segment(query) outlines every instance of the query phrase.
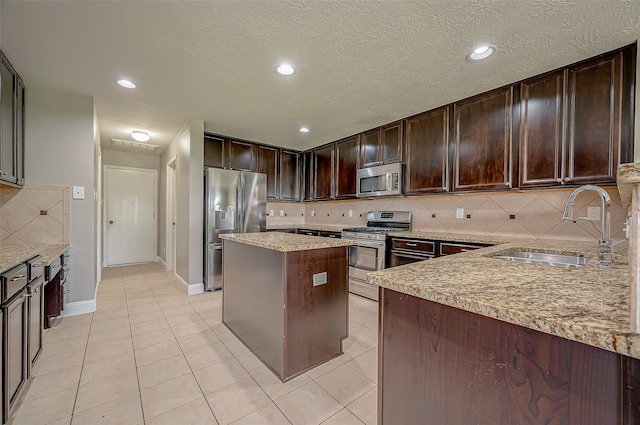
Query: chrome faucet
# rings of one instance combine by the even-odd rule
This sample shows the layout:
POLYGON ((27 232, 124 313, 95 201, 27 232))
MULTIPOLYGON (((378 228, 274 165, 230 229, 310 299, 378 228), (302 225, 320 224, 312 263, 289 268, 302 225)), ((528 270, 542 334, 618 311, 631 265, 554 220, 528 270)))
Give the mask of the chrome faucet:
POLYGON ((593 224, 601 233, 597 248, 598 264, 599 267, 605 267, 610 266, 613 262, 613 246, 617 245, 625 241, 625 239, 612 245, 610 237, 610 217, 611 201, 610 197, 606 191, 599 187, 594 185, 583 185, 574 190, 569 196, 566 201, 562 219, 565 220, 570 220, 575 223, 579 220, 587 220, 593 224), (584 191, 593 191, 600 195, 602 203, 601 220, 601 226, 600 228, 587 217, 581 217, 573 218, 573 210, 575 198, 584 191))

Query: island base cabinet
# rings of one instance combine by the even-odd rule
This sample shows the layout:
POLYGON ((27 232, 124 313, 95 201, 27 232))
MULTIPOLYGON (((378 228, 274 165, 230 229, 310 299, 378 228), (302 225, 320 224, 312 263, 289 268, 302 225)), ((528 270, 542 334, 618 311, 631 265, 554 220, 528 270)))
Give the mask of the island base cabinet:
POLYGON ((380 305, 378 425, 427 424, 433 425, 468 424, 512 425, 517 424, 566 424, 571 425, 638 424, 638 392, 640 388, 639 360, 597 348, 383 288, 380 288, 380 305))

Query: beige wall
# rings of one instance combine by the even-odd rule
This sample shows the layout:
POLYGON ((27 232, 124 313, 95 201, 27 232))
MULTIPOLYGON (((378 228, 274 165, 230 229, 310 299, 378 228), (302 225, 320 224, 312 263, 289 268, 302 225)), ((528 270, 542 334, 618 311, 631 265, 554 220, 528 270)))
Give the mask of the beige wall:
POLYGON ((160 164, 160 156, 142 153, 102 148, 102 161, 103 165, 114 165, 127 167, 159 170, 160 164))
POLYGON ((96 260, 97 250, 95 220, 97 202, 94 198, 95 179, 94 114, 93 98, 89 97, 27 84, 25 104, 25 157, 26 183, 71 186, 84 186, 85 194, 84 200, 70 200, 70 252, 72 260, 72 267, 68 279, 68 302, 74 302, 94 299, 96 280, 96 260))

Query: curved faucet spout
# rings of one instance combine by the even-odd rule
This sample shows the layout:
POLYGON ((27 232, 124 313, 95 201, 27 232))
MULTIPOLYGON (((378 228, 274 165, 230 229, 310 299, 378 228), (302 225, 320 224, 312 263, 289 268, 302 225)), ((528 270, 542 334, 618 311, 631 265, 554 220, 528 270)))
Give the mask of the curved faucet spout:
POLYGON ((575 223, 578 220, 588 220, 592 222, 588 217, 580 217, 574 218, 573 213, 574 201, 579 194, 585 191, 591 191, 595 192, 600 196, 602 208, 601 217, 601 227, 594 226, 601 231, 601 235, 598 247, 598 258, 600 267, 604 267, 610 265, 613 259, 612 248, 610 237, 610 216, 611 200, 609 194, 603 189, 594 185, 584 185, 575 189, 567 198, 562 218, 564 220, 570 220, 575 223))

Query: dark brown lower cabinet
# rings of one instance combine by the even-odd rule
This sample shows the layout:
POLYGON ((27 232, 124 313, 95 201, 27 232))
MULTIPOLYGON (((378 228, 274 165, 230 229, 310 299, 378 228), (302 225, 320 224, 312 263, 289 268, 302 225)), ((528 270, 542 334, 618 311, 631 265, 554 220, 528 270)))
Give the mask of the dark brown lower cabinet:
POLYGON ((28 294, 28 361, 27 365, 29 378, 32 374, 32 369, 42 350, 43 336, 44 310, 44 279, 41 278, 29 284, 27 288, 28 294))
POLYGON ((4 322, 3 339, 3 423, 7 422, 10 412, 14 406, 20 392, 27 379, 27 347, 28 343, 27 326, 27 305, 26 288, 18 293, 4 306, 3 313, 4 322))
POLYGON ((380 315, 378 401, 378 425, 428 424, 432 425, 473 424, 511 425, 515 424, 624 425, 640 423, 640 360, 429 301, 383 288, 380 292, 380 315))
POLYGON ((54 278, 47 282, 43 289, 44 295, 44 309, 43 326, 46 330, 51 327, 53 320, 61 314, 63 302, 62 303, 63 293, 63 289, 61 285, 61 273, 58 273, 54 278))

